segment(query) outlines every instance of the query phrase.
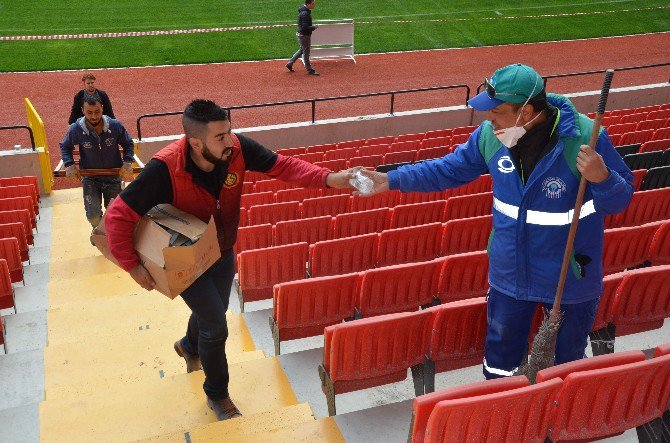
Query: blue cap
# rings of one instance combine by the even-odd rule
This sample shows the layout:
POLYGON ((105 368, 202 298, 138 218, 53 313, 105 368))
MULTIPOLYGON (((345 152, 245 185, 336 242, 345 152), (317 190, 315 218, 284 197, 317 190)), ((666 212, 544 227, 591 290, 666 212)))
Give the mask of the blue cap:
POLYGON ((540 75, 532 68, 528 66, 520 64, 513 64, 498 69, 494 73, 484 91, 469 100, 468 104, 473 108, 480 111, 487 111, 501 105, 506 102, 515 103, 523 103, 542 92, 544 89, 543 81, 540 75), (489 95, 494 92, 493 98, 489 95))

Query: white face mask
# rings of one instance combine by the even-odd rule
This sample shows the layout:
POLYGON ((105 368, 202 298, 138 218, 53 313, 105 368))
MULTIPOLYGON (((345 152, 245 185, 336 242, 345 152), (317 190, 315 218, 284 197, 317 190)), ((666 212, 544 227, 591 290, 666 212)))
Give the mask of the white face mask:
MULTIPOLYGON (((494 131, 494 135, 498 138, 501 143, 508 148, 512 148, 516 145, 518 141, 526 132, 525 125, 517 126, 518 123, 521 116, 521 113, 520 113, 514 126, 506 128, 496 131, 494 131)), ((526 124, 532 123, 540 114, 539 112, 533 119, 526 124)))

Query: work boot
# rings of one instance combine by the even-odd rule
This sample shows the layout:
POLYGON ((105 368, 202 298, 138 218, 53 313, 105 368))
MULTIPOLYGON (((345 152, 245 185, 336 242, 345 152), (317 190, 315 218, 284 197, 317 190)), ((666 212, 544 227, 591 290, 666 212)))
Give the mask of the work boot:
POLYGON ((174 345, 174 349, 179 356, 185 359, 187 372, 188 373, 203 369, 198 355, 192 355, 186 352, 183 348, 180 341, 176 341, 174 345))
POLYGON ((214 412, 216 416, 219 421, 225 420, 233 418, 241 417, 242 415, 229 396, 223 399, 219 400, 213 400, 208 397, 207 399, 207 403, 210 409, 214 412))
POLYGON ((308 72, 309 75, 317 76, 321 75, 315 70, 313 69, 309 71, 308 72))
POLYGON ((294 72, 292 65, 289 63, 288 62, 285 66, 290 72, 294 72))

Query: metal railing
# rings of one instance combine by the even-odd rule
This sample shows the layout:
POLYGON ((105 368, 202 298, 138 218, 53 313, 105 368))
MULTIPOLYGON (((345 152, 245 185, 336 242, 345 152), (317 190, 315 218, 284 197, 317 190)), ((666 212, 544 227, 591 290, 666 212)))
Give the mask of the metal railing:
MULTIPOLYGON (((453 85, 411 89, 351 95, 288 101, 234 106, 225 108, 231 113, 231 123, 232 121, 232 111, 236 110, 293 105, 311 103, 311 123, 316 122, 316 104, 322 102, 365 98, 383 96, 390 96, 390 105, 389 114, 393 115, 395 110, 395 96, 397 95, 432 91, 456 89, 465 89, 465 104, 469 100, 471 90, 469 86, 464 84, 453 85)), ((141 123, 143 119, 179 115, 183 114, 183 111, 175 111, 161 113, 143 114, 137 118, 137 137, 141 142, 142 136, 141 123)))
MULTIPOLYGON (((547 82, 550 79, 557 78, 574 77, 579 76, 601 74, 605 73, 608 70, 605 69, 601 70, 597 70, 563 74, 557 74, 542 76, 543 80, 544 87, 546 88, 547 82)), ((653 68, 666 66, 670 66, 670 61, 665 63, 661 63, 648 65, 633 66, 629 67, 613 68, 614 72, 624 71, 653 68)), ((483 82, 478 85, 476 92, 479 94, 484 84, 483 82)))
POLYGON ((29 133, 31 144, 32 149, 34 152, 36 148, 35 143, 35 141, 32 129, 30 126, 24 125, 15 125, 11 126, 0 126, 0 131, 7 130, 23 129, 27 129, 29 133))

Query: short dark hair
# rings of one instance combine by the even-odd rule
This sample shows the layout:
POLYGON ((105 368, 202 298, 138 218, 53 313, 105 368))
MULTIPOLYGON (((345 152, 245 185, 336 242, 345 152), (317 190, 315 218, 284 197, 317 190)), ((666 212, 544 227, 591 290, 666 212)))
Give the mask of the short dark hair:
POLYGON ((206 126, 209 122, 218 121, 229 121, 229 111, 219 106, 211 100, 197 99, 189 103, 183 112, 182 121, 184 131, 187 137, 201 137, 206 126))
MULTIPOLYGON (((532 105, 535 112, 539 112, 548 109, 549 105, 547 99, 546 92, 544 89, 539 93, 537 94, 528 101, 528 104, 532 105)), ((510 103, 512 107, 515 112, 519 110, 523 105, 523 103, 510 103)))
POLYGON ((100 98, 94 95, 90 96, 86 96, 82 104, 82 108, 84 104, 88 104, 92 106, 96 106, 94 105, 99 104, 103 107, 102 102, 100 98))
POLYGON ((93 74, 89 73, 87 73, 82 76, 82 80, 84 83, 87 79, 96 80, 96 78, 93 74))
POLYGON ((315 0, 305 0, 305 5, 312 4, 314 1, 315 0))

